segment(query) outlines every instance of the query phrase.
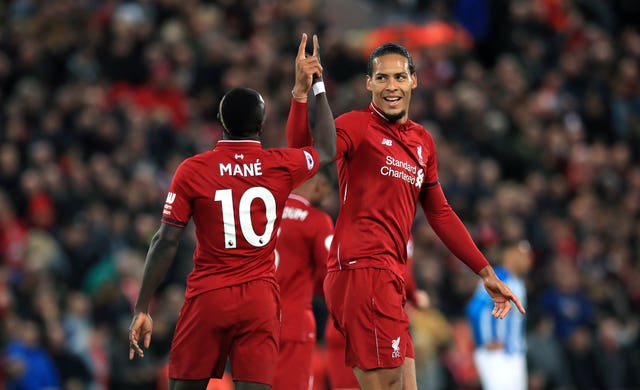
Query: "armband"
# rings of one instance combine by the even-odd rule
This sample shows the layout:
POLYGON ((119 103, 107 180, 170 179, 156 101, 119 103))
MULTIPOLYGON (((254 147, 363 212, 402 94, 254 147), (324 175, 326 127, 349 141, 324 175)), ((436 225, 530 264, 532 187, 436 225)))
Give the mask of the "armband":
POLYGON ((319 94, 326 92, 324 82, 322 81, 320 81, 313 84, 312 87, 315 96, 317 96, 319 94))

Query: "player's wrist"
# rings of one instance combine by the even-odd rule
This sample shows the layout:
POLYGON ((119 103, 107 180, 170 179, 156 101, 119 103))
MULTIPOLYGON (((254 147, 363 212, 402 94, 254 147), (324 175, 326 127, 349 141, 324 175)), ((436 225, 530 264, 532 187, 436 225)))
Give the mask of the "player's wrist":
POLYGON ((491 265, 487 265, 479 271, 478 274, 482 279, 484 281, 493 277, 495 277, 495 273, 491 265))
POLYGON ((306 103, 308 99, 307 92, 301 92, 298 88, 294 87, 291 92, 293 99, 301 103, 306 103))
POLYGON ((325 93, 326 91, 324 82, 321 79, 320 81, 314 82, 312 86, 312 91, 313 89, 314 96, 316 96, 322 93, 325 93))

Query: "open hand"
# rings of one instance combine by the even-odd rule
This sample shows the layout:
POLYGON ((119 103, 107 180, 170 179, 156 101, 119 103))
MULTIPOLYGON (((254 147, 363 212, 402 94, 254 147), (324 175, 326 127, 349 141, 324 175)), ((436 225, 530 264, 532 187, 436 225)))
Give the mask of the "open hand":
POLYGON ((518 298, 505 283, 498 278, 491 267, 487 267, 480 272, 484 285, 485 289, 494 302, 494 307, 492 314, 495 318, 503 319, 511 309, 511 302, 513 302, 522 314, 526 313, 524 307, 518 298))

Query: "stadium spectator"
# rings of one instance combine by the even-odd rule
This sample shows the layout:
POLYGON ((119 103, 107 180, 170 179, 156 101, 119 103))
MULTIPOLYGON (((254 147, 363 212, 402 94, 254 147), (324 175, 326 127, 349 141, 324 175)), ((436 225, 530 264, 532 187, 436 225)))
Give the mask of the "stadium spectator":
MULTIPOLYGON (((476 39, 469 48, 445 43, 412 51, 421 87, 413 91, 410 117, 430 130, 438 147, 442 188, 483 252, 492 259, 494 248, 504 242, 505 222, 511 217, 524 220, 524 236, 532 245, 535 272, 528 274, 530 332, 537 329, 542 294, 553 284, 550 270, 560 254, 580 272, 582 290, 595 315, 585 334, 597 349, 601 321, 615 316, 636 357, 640 340, 634 328, 640 312, 640 245, 640 146, 636 65, 640 59, 640 3, 622 0, 557 2, 543 0, 492 2, 477 17, 487 26, 469 24, 468 1, 302 1, 280 2, 164 1, 94 1, 88 2, 15 0, 3 3, 0 32, 0 158, 0 272, 2 281, 0 322, 5 330, 12 316, 28 313, 37 318, 37 309, 27 297, 44 272, 55 289, 61 317, 81 317, 79 332, 67 332, 72 349, 90 363, 97 390, 108 388, 109 367, 106 352, 118 333, 95 307, 110 307, 114 322, 129 323, 129 307, 121 310, 123 295, 96 289, 101 276, 117 277, 115 260, 120 249, 144 251, 158 223, 156 215, 179 162, 210 147, 222 136, 213 107, 227 89, 242 85, 262 91, 270 107, 263 140, 265 147, 285 146, 284 127, 292 94, 282 81, 293 78, 294 66, 286 59, 298 44, 295 38, 301 30, 319 31, 323 44, 323 63, 331 107, 337 115, 368 103, 371 97, 361 86, 362 69, 366 66, 365 45, 370 31, 395 24, 423 25, 435 20, 466 27, 476 39), (171 80, 186 99, 186 119, 182 127, 163 110, 146 111, 123 100, 113 105, 109 94, 120 82, 135 88, 149 88, 149 70, 153 64, 167 64, 171 80), (47 200, 30 210, 22 183, 40 187, 47 200), (83 315, 70 314, 69 296, 82 294, 87 303, 83 315), (55 216, 55 223, 46 233, 34 225, 31 216, 55 216), (54 268, 29 269, 29 243, 37 244, 34 260, 54 268), (499 167, 497 179, 483 187, 486 163, 499 167), (546 12, 550 3, 566 6, 569 19, 546 12), (48 143, 54 155, 40 161, 33 152, 48 143), (561 241, 554 236, 559 220, 563 221, 561 241), (55 259, 39 257, 57 253, 55 259)), ((416 240, 417 287, 428 291, 434 310, 439 310, 450 324, 465 319, 461 309, 476 287, 474 276, 457 264, 419 213, 412 229, 416 240)), ((184 280, 191 268, 195 239, 192 229, 186 229, 171 275, 160 287, 155 307, 172 306, 165 291, 184 291, 184 280)), ((337 215, 339 200, 334 192, 323 205, 333 218, 337 215)), ((127 257, 132 269, 141 269, 142 255, 127 257)), ((566 372, 569 388, 579 379, 580 371, 566 372)), ((640 387, 632 378, 625 378, 627 389, 640 387)), ((122 286, 131 291, 131 277, 122 286)), ((5 357, 8 339, 1 339, 5 357)), ((559 356, 566 367, 568 357, 559 356)))

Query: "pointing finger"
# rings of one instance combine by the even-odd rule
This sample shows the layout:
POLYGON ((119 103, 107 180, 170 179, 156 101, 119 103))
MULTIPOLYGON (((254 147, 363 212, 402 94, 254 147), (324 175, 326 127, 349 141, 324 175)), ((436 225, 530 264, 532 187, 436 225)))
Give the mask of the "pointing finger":
POLYGON ((297 58, 298 59, 304 59, 306 58, 305 49, 306 51, 307 35, 308 34, 304 33, 303 32, 302 36, 298 51, 297 58))
POLYGON ((514 295, 511 299, 514 303, 519 311, 523 314, 527 313, 524 307, 518 298, 514 295))
POLYGON ((319 57, 319 47, 318 38, 316 34, 314 34, 313 37, 313 54, 311 54, 315 57, 319 57))

